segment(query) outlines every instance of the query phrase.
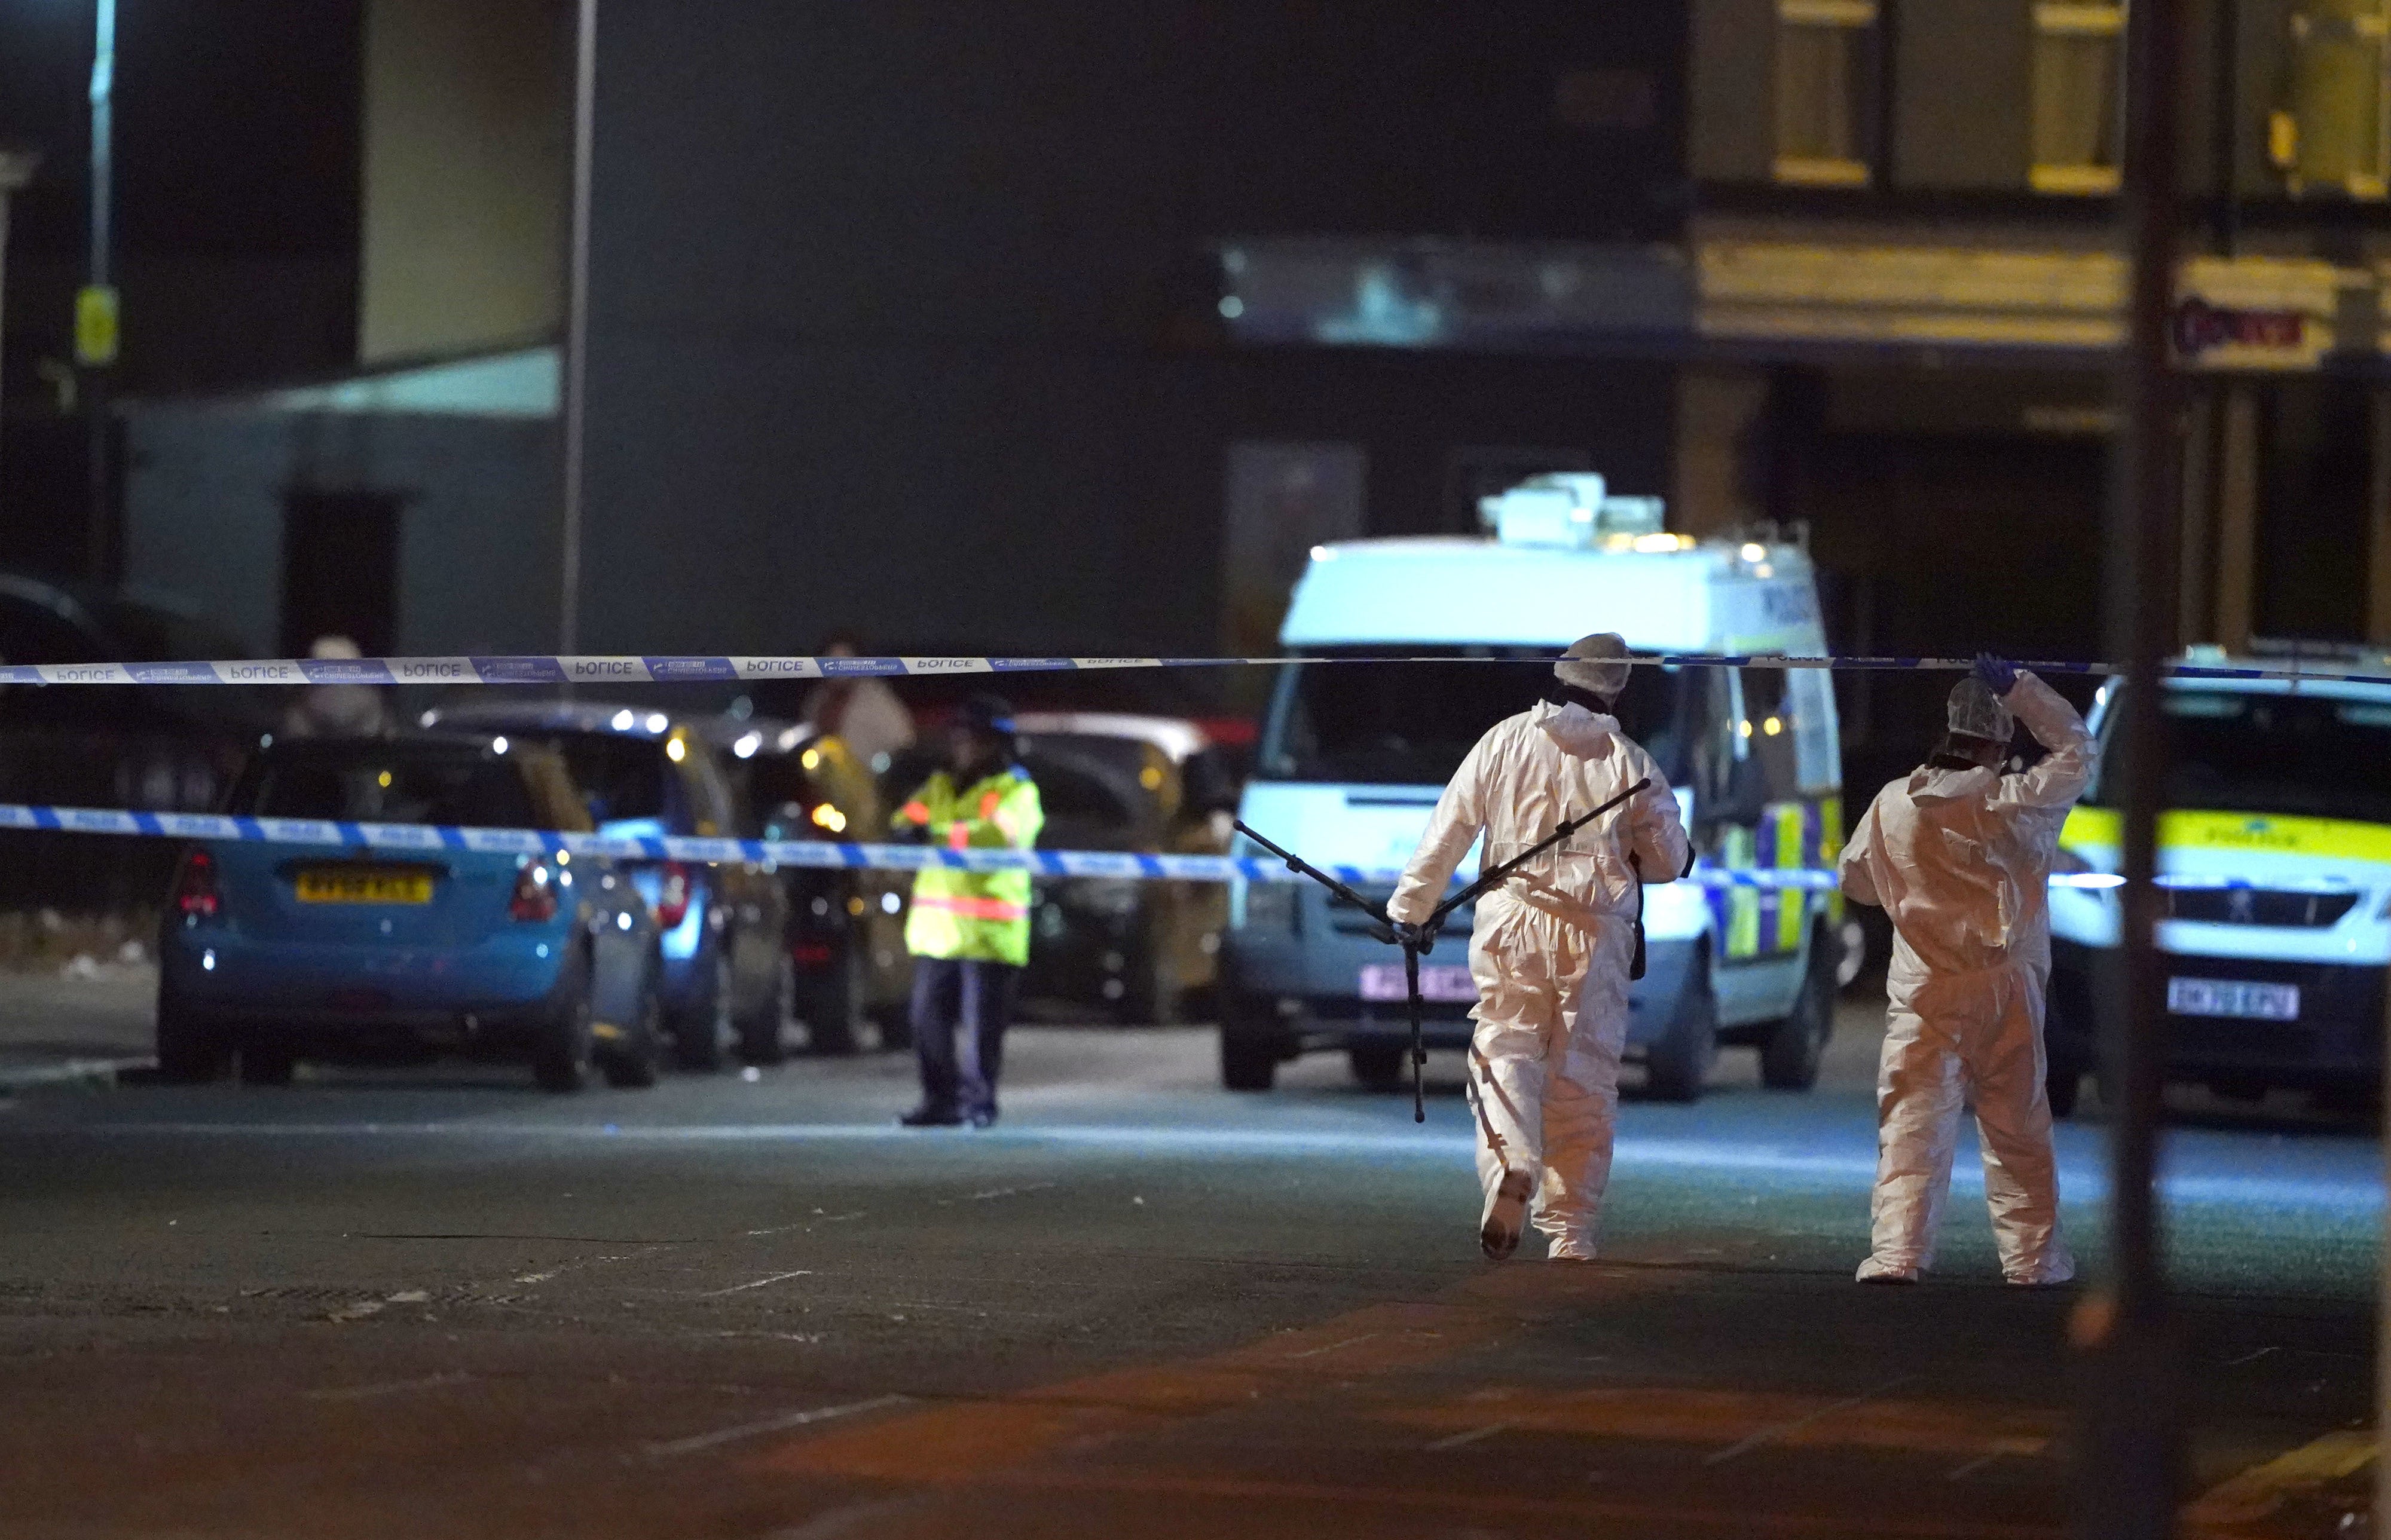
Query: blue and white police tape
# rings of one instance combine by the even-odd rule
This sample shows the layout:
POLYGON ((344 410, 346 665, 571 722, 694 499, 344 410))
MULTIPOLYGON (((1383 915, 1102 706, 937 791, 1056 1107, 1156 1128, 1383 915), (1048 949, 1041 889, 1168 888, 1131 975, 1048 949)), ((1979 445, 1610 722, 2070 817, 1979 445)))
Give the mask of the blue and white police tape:
MULTIPOLYGON (((73 663, 0 663, 0 685, 47 686, 100 685, 297 686, 315 684, 470 686, 528 686, 740 683, 864 676, 917 677, 1274 665, 1295 661, 1286 657, 1212 658, 667 656, 538 655, 523 656, 73 663)), ((1964 672, 1973 666, 1969 659, 1924 657, 1661 654, 1635 659, 1640 663, 1668 667, 1800 668, 1854 672, 1964 672)), ((2170 663, 2162 671, 2171 677, 2197 679, 2290 679, 2391 685, 2391 672, 2321 668, 2295 660, 2282 664, 2170 663)), ((1557 654, 1464 658, 1444 655, 1342 654, 1308 662, 1357 663, 1550 662, 1557 654)), ((2105 661, 2017 661, 2018 667, 2050 675, 2107 676, 2124 670, 2105 661)))
MULTIPOLYGON (((1297 882, 1306 880, 1275 858, 1111 852, 949 848, 924 845, 747 840, 255 817, 0 802, 0 830, 49 831, 205 841, 327 847, 396 856, 465 851, 547 855, 561 851, 579 855, 699 863, 731 862, 819 869, 916 871, 932 867, 980 872, 1023 870, 1040 877, 1139 880, 1297 882)), ((1721 868, 1703 866, 1683 880, 1700 887, 1831 891, 1838 885, 1833 870, 1821 868, 1721 868)), ((1325 868, 1356 888, 1392 888, 1401 870, 1340 866, 1325 868)), ((2102 889, 2121 886, 2124 879, 2106 873, 2054 874, 2052 886, 2102 889)), ((2193 877, 2162 877, 2161 886, 2232 888, 2245 883, 2193 877)))

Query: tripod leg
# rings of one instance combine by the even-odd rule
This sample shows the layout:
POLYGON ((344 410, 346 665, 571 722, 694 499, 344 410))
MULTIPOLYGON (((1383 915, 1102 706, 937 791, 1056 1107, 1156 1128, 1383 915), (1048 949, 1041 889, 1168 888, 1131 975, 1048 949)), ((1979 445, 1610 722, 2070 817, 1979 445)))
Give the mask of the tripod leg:
POLYGON ((1411 1043, 1411 1054, 1415 1083, 1415 1122, 1424 1123, 1424 1072, 1425 1057, 1422 1017, 1423 1002, 1419 981, 1419 955, 1416 946, 1405 945, 1404 951, 1411 1043))

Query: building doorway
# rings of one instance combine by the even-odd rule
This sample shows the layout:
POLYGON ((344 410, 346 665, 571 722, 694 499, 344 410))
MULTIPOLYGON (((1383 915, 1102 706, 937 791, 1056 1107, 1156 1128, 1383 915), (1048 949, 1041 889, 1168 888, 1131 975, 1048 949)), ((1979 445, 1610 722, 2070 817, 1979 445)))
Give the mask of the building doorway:
POLYGON ((345 635, 368 657, 391 656, 396 642, 401 495, 383 492, 329 492, 293 489, 284 498, 283 571, 279 610, 281 648, 285 657, 304 657, 317 637, 345 635))

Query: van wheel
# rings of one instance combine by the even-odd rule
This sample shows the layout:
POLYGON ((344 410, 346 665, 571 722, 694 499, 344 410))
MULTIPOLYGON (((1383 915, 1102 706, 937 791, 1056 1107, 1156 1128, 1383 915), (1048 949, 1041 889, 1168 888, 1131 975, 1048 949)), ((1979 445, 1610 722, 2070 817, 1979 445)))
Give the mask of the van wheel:
POLYGON ((1647 1050, 1647 1091, 1656 1100, 1689 1103, 1700 1099, 1717 1050, 1717 1008, 1706 954, 1699 957, 1675 1007, 1667 1033, 1647 1050))
POLYGON ((1832 1031, 1834 1001, 1838 991, 1835 950, 1830 934, 1822 928, 1813 931, 1808 961, 1791 1013, 1776 1024, 1761 1048, 1761 1075, 1764 1087, 1805 1092, 1814 1086, 1819 1074, 1825 1045, 1832 1031))
POLYGON ((2048 1062, 2046 1075, 2046 1091, 2049 1110, 2054 1119, 2068 1119, 2074 1115, 2079 1100, 2085 1072, 2073 1059, 2053 1054, 2048 1062))
POLYGON ((1246 1092, 1268 1091, 1273 1087, 1279 1058, 1275 1043, 1233 1032, 1224 1026, 1221 1033, 1220 1051, 1222 1083, 1228 1090, 1246 1092))
POLYGON ((1389 1043, 1374 1042, 1353 1044, 1348 1051, 1354 1077, 1365 1085, 1377 1089, 1391 1089, 1402 1082, 1408 1059, 1408 1042, 1389 1043))

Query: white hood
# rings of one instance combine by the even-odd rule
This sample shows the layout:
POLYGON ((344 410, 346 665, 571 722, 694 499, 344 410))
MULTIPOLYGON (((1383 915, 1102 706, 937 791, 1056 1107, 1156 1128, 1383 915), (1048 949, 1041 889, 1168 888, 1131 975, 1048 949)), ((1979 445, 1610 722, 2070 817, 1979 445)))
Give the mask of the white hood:
POLYGON ((1565 753, 1579 759, 1594 759, 1605 754, 1621 725, 1617 719, 1573 701, 1557 706, 1549 701, 1539 701, 1534 708, 1533 723, 1565 753))

